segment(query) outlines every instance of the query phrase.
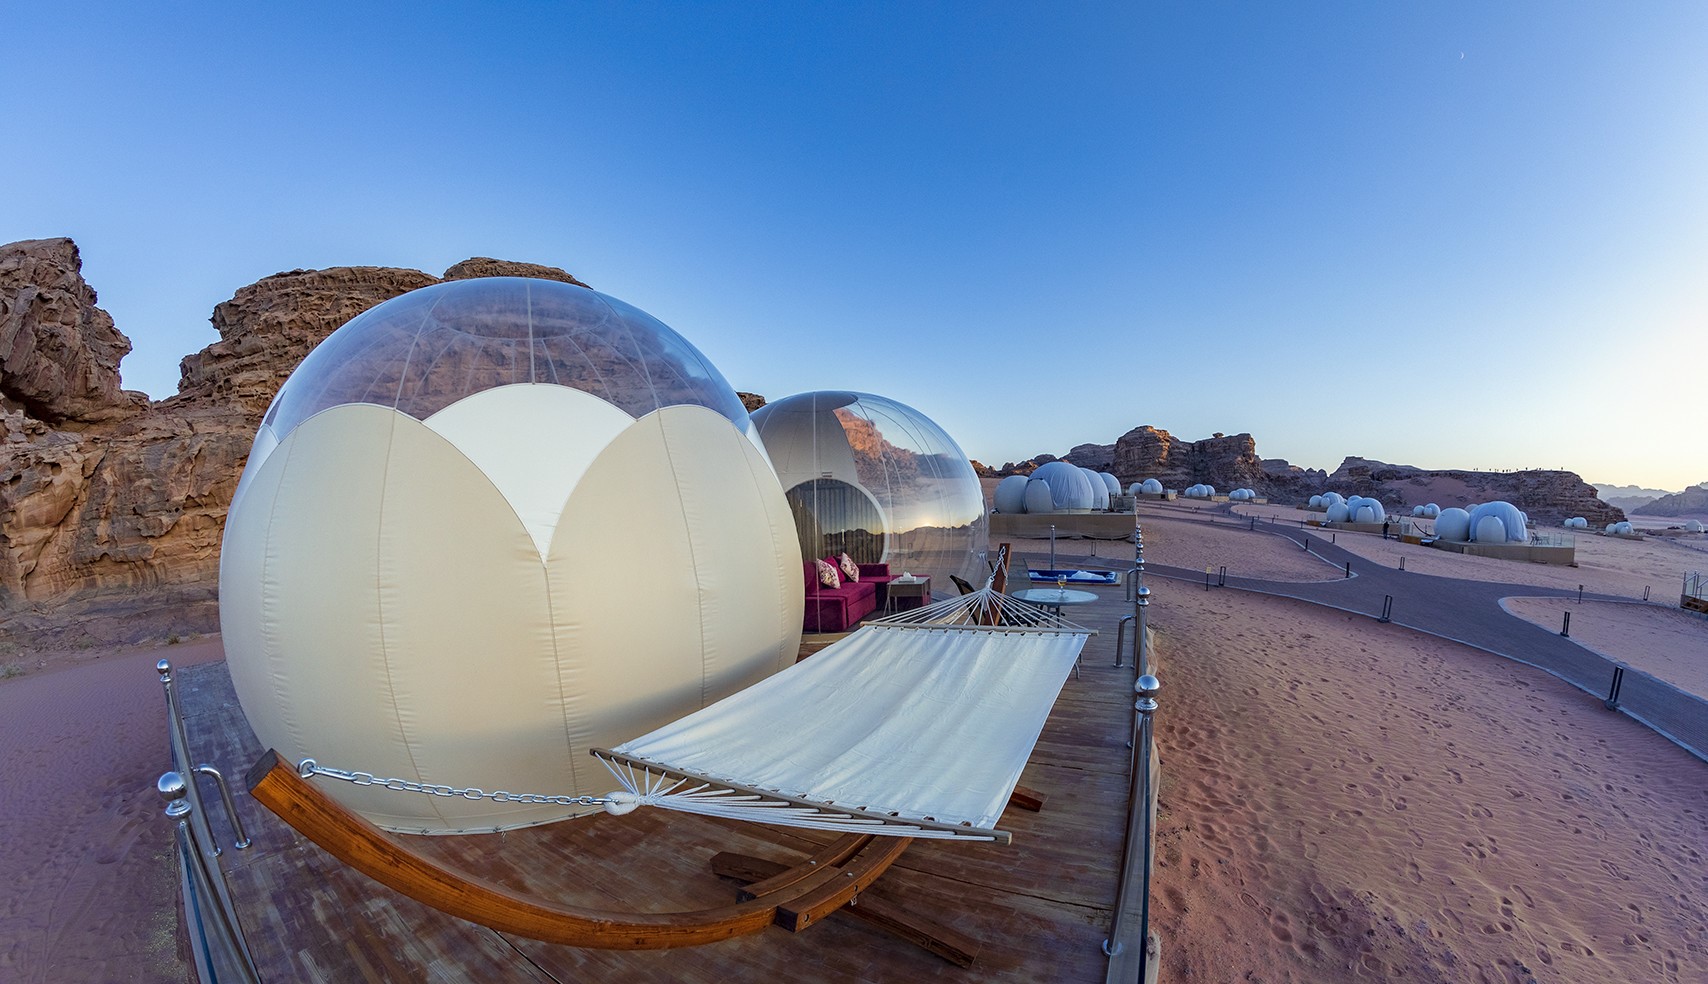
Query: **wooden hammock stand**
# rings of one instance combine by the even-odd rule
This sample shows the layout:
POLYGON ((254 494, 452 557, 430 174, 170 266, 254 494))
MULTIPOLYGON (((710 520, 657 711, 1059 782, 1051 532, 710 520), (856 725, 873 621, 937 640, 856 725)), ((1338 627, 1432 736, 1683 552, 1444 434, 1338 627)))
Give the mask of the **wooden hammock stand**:
MULTIPOLYGON (((675 913, 622 913, 538 901, 475 875, 418 855, 405 842, 350 811, 303 778, 271 749, 247 773, 250 794, 294 829, 345 864, 408 897, 453 916, 506 933, 553 944, 606 949, 660 949, 698 945, 755 933, 773 924, 797 933, 835 913, 848 915, 907 940, 961 967, 971 966, 978 952, 978 943, 959 931, 877 894, 863 894, 911 845, 911 838, 846 834, 795 866, 730 852, 718 853, 710 863, 715 874, 747 882, 735 904, 675 913)), ((1025 787, 1016 787, 1009 805, 1038 812, 1046 797, 1025 787)), ((991 584, 999 593, 1006 589, 1009 543, 1000 544, 991 584)), ((979 624, 1001 624, 999 611, 978 617, 979 624)))
POLYGON ((774 923, 796 933, 840 911, 918 945, 960 966, 971 966, 979 945, 962 933, 885 899, 861 894, 901 856, 912 839, 847 834, 795 866, 724 852, 711 861, 715 873, 749 882, 735 904, 673 913, 623 913, 539 901, 475 875, 421 856, 398 838, 347 809, 298 774, 291 765, 269 749, 248 773, 246 783, 252 795, 291 827, 347 865, 402 894, 448 914, 502 932, 554 944, 605 949, 659 949, 698 945, 755 933, 774 923))

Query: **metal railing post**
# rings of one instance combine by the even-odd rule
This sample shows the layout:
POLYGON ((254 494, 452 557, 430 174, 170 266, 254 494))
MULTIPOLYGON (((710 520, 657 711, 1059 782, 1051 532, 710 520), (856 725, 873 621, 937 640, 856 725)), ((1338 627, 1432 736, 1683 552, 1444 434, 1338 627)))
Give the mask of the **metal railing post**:
POLYGON ((167 703, 169 740, 176 771, 163 775, 157 787, 162 797, 186 804, 170 814, 186 825, 183 840, 190 850, 185 863, 195 865, 208 888, 207 908, 216 910, 212 915, 229 935, 228 944, 236 960, 246 967, 249 981, 257 980, 251 955, 237 919, 229 888, 217 859, 222 852, 209 824, 204 804, 193 776, 203 768, 215 775, 224 796, 239 850, 248 847, 249 843, 223 780, 211 766, 193 767, 188 745, 187 732, 169 661, 161 658, 156 665, 167 703), (191 773, 188 781, 182 773, 191 773))
POLYGON ((1117 638, 1116 642, 1114 667, 1118 668, 1123 665, 1124 651, 1124 636, 1128 622, 1135 621, 1135 615, 1124 615, 1118 622, 1117 638))
POLYGON ((198 841, 194 784, 177 771, 167 771, 156 782, 156 790, 166 803, 165 815, 175 821, 175 837, 182 867, 181 883, 199 981, 221 980, 221 967, 233 970, 242 984, 259 984, 259 975, 225 888, 225 883, 214 854, 198 841))
POLYGON ((1151 592, 1149 588, 1141 585, 1138 590, 1136 600, 1136 617, 1134 643, 1134 666, 1143 675, 1149 675, 1151 671, 1147 635, 1147 615, 1151 592))
POLYGON ((1056 570, 1056 538, 1057 532, 1055 524, 1050 524, 1050 570, 1056 570))
POLYGON ((1569 629, 1571 614, 1570 610, 1563 613, 1563 619, 1562 628, 1559 634, 1563 637, 1569 637, 1569 629))
POLYGON ((1129 806, 1129 821, 1123 857, 1123 876, 1119 886, 1109 938, 1103 944, 1104 953, 1113 957, 1124 950, 1124 925, 1130 884, 1125 874, 1133 865, 1135 849, 1141 852, 1138 940, 1141 950, 1137 963, 1138 970, 1134 980, 1145 981, 1149 954, 1149 933, 1148 926, 1151 868, 1154 861, 1154 835, 1151 811, 1151 768, 1153 733, 1152 716, 1159 706, 1155 698, 1159 690, 1159 680, 1146 673, 1135 682, 1136 739, 1134 743, 1133 773, 1129 806))

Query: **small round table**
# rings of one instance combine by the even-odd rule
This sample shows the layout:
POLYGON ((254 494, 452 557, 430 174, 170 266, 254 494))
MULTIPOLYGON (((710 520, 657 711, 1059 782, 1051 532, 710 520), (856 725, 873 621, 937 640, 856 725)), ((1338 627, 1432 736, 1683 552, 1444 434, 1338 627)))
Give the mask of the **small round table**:
MULTIPOLYGON (((1025 603, 1045 608, 1060 622, 1062 607, 1089 603, 1097 600, 1098 595, 1088 591, 1060 588, 1031 588, 1013 592, 1010 596, 1025 603)), ((1074 669, 1076 680, 1081 670, 1077 657, 1074 669)))
POLYGON ((1092 592, 1065 588, 1031 588, 1013 592, 1011 596, 1018 600, 1046 608, 1056 617, 1060 619, 1062 607, 1089 603, 1097 600, 1098 595, 1092 592))

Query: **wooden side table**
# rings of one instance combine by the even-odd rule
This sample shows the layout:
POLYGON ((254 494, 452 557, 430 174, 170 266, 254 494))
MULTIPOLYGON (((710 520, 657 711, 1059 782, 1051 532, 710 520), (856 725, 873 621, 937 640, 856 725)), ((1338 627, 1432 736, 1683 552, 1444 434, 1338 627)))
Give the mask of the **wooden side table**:
POLYGON ((922 607, 929 602, 931 596, 930 589, 931 579, 929 575, 910 578, 897 578, 888 582, 885 606, 885 613, 922 607))

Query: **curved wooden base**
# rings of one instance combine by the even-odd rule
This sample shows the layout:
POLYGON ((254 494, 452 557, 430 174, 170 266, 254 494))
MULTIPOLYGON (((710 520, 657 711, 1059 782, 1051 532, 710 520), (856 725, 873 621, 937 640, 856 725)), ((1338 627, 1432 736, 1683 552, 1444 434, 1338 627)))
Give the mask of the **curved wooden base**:
POLYGON ((750 889, 757 889, 746 902, 700 910, 669 913, 621 913, 537 901, 482 878, 426 858, 326 795, 270 749, 250 771, 246 781, 253 796, 297 831, 346 864, 406 896, 454 916, 504 932, 549 943, 608 949, 658 949, 697 945, 757 932, 778 920, 780 907, 810 923, 847 903, 885 871, 910 844, 910 839, 851 835, 840 838, 812 858, 750 889))

